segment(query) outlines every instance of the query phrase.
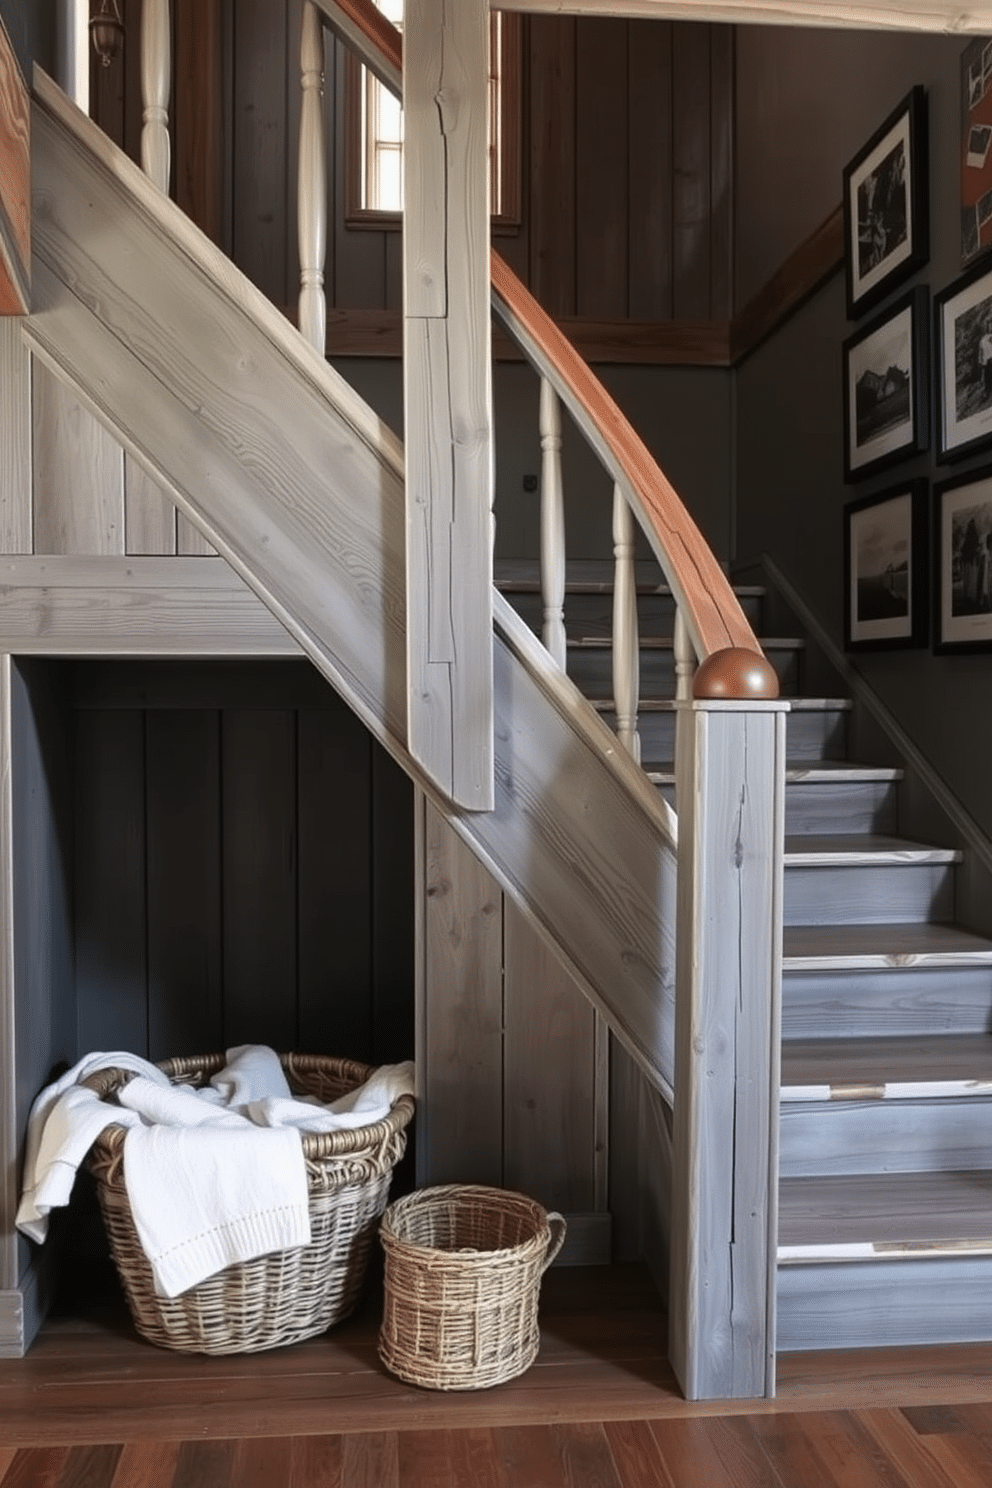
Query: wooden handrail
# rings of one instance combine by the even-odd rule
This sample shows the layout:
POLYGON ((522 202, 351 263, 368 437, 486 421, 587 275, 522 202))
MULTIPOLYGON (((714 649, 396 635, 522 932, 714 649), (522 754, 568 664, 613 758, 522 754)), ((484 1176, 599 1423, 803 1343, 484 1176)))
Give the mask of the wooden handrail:
MULTIPOLYGON (((696 693, 705 688, 709 695, 775 698, 779 684, 719 564, 675 490, 621 410, 568 339, 495 250, 491 254, 493 309, 531 362, 553 387, 633 508, 673 592, 701 664, 696 693)), ((402 36, 369 0, 315 0, 333 29, 357 49, 361 59, 402 100, 402 36)))

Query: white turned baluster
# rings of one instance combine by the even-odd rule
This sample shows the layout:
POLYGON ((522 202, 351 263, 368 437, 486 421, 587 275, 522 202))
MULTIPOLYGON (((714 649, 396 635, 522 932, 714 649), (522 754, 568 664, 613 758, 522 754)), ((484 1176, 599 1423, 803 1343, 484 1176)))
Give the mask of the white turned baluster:
POLYGON ((619 486, 615 485, 613 501, 613 532, 615 564, 613 610, 613 688, 619 740, 639 764, 641 756, 640 739, 637 724, 639 700, 639 635, 634 558, 635 524, 632 510, 619 486))
POLYGON ((169 0, 144 0, 142 12, 141 65, 143 112, 143 127, 141 139, 141 159, 143 170, 161 191, 168 193, 171 159, 171 153, 168 129, 168 105, 171 83, 171 50, 169 0))
POLYGON ((695 652, 680 608, 676 606, 673 637, 673 643, 677 701, 686 701, 692 699, 693 681, 697 664, 695 652))
POLYGON ((327 196, 322 104, 324 73, 324 42, 321 16, 313 0, 305 0, 302 16, 301 47, 301 81, 302 91, 298 165, 298 230, 301 271, 298 316, 299 330, 323 357, 326 347, 326 306, 324 288, 324 270, 327 234, 327 196))
POLYGON ((561 454, 562 444, 560 403, 550 381, 542 379, 540 397, 539 417, 542 457, 541 503, 541 573, 543 616, 543 644, 563 671, 566 666, 566 640, 564 618, 565 574, 566 569, 564 503, 561 454))

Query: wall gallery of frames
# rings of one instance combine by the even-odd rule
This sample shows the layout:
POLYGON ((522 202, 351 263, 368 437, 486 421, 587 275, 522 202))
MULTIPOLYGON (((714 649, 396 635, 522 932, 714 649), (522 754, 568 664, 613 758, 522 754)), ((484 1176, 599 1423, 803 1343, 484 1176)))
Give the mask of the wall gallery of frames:
POLYGON ((992 464, 974 465, 974 457, 992 453, 992 38, 976 38, 962 51, 960 123, 960 276, 932 297, 928 284, 913 281, 930 259, 928 103, 924 87, 913 87, 844 169, 845 262, 848 317, 857 327, 843 342, 844 474, 850 484, 876 476, 933 449, 938 466, 969 462, 967 473, 951 473, 935 483, 916 475, 847 503, 844 508, 845 644, 850 651, 932 646, 935 652, 992 650, 992 464))

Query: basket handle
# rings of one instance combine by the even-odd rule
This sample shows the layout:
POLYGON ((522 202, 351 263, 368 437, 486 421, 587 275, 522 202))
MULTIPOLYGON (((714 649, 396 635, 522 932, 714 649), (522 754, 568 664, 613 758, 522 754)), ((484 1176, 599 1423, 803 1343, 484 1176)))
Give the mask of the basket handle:
POLYGON ((565 1239, 567 1227, 564 1217, 559 1212, 550 1212, 547 1216, 550 1233, 547 1251, 542 1267, 542 1273, 548 1269, 559 1254, 565 1239))

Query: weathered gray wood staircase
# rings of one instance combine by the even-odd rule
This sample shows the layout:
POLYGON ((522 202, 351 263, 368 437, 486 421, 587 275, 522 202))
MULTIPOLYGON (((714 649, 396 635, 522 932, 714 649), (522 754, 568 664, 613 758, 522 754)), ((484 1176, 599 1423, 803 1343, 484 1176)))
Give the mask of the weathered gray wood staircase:
MULTIPOLYGON (((779 1351, 989 1340, 992 1334, 992 941, 955 923, 955 879, 961 851, 908 839, 900 833, 901 768, 858 763, 849 757, 850 699, 803 694, 805 637, 765 637, 761 627, 762 589, 753 587, 737 591, 792 704, 787 724, 786 820, 778 1234, 777 1347, 779 1351)), ((642 643, 640 728, 644 766, 659 791, 674 797, 670 597, 646 579, 639 589, 642 643)), ((608 720, 612 720, 609 664, 603 661, 611 614, 609 577, 592 564, 577 567, 567 597, 568 669, 608 720)), ((536 629, 540 623, 540 596, 522 566, 503 575, 506 595, 536 629)))

